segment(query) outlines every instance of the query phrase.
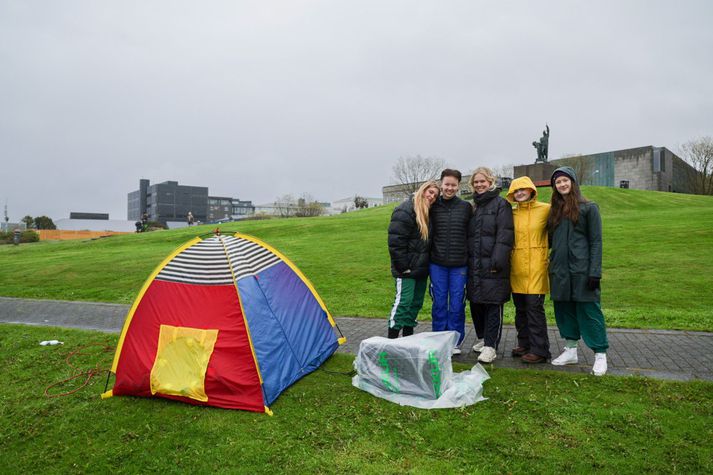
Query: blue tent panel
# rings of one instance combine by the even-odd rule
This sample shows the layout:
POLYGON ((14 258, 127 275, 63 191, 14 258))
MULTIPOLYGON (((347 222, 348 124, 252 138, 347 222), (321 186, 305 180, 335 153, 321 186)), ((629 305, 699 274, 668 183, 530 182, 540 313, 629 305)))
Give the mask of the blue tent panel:
POLYGON ((250 331, 251 338, 263 379, 263 389, 268 407, 278 396, 281 392, 302 377, 319 367, 338 348, 338 340, 324 310, 301 278, 283 261, 264 270, 255 276, 245 277, 237 282, 245 315, 250 331))

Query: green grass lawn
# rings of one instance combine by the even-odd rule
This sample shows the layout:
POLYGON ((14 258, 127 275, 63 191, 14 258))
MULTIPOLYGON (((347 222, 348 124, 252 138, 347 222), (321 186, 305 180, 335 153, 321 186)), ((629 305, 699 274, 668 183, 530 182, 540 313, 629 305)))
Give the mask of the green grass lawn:
MULTIPOLYGON (((641 328, 713 330, 713 197, 584 186, 584 195, 600 204, 604 224, 603 307, 609 326, 641 328)), ((392 205, 330 217, 281 219, 233 223, 223 226, 223 231, 240 231, 263 239, 291 258, 312 281, 334 315, 386 318, 393 299, 393 281, 390 275, 386 233, 392 205)), ((195 228, 107 238, 89 241, 45 242, 15 246, 0 246, 0 258, 4 264, 0 279, 0 292, 2 296, 131 303, 147 276, 171 251, 197 234, 211 232, 211 225, 195 228)), ((506 306, 506 320, 512 322, 512 306, 506 306)), ((421 316, 428 319, 430 306, 428 300, 421 316)), ((549 201, 549 189, 541 189, 542 199, 549 201)))
MULTIPOLYGON (((429 411, 399 406, 371 396, 351 386, 350 377, 318 370, 290 387, 272 406, 275 416, 195 406, 159 399, 120 397, 100 400, 106 378, 96 378, 85 388, 67 397, 45 398, 44 388, 73 374, 65 359, 70 352, 93 342, 114 346, 118 335, 67 329, 0 324, 0 465, 3 473, 155 473, 438 473, 580 473, 598 470, 607 473, 704 473, 713 471, 713 382, 676 383, 633 377, 603 377, 548 371, 495 369, 487 366, 492 378, 484 384, 487 400, 463 409, 429 411), (43 339, 61 339, 66 345, 45 347, 37 345, 43 339)), ((109 367, 113 354, 93 349, 72 361, 81 368, 109 367)), ((352 356, 334 355, 323 367, 333 372, 349 372, 352 356)))

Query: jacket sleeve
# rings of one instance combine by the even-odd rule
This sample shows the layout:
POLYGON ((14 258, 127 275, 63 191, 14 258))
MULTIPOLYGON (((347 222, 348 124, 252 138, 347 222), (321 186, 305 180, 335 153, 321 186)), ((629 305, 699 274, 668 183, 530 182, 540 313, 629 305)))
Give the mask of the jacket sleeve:
POLYGON ((496 228, 495 244, 492 255, 493 259, 492 264, 495 271, 501 271, 509 268, 509 261, 514 242, 514 228, 512 211, 512 207, 505 199, 500 199, 499 201, 496 219, 497 230, 496 228))
POLYGON ((401 274, 408 269, 409 264, 408 253, 409 231, 408 221, 411 219, 406 211, 397 208, 394 211, 388 229, 388 247, 393 267, 401 274))
POLYGON ((587 212, 587 236, 589 247, 589 269, 588 276, 591 277, 601 278, 602 266, 602 225, 601 218, 598 207, 595 203, 590 203, 587 212))

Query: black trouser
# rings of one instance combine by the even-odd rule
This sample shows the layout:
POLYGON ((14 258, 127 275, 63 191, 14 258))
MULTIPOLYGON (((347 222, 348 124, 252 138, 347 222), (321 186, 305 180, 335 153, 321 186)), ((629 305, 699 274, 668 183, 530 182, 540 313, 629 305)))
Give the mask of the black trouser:
POLYGON ((484 339, 484 345, 490 347, 497 349, 502 333, 503 304, 498 304, 478 303, 470 302, 471 313, 476 333, 478 339, 484 339))
POLYGON ((528 349, 530 353, 547 358, 551 357, 549 349, 549 343, 546 320, 544 309, 544 295, 532 294, 522 294, 512 293, 515 307, 515 324, 517 332, 518 346, 528 349))

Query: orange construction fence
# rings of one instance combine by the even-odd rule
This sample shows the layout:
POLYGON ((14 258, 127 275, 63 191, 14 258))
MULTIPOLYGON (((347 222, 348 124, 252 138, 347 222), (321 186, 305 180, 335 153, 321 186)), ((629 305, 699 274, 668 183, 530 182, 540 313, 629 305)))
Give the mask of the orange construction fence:
POLYGON ((37 232, 41 241, 48 240, 66 240, 87 239, 91 239, 109 236, 113 235, 132 234, 128 232, 100 231, 93 231, 83 230, 79 231, 75 230, 37 230, 37 232))

